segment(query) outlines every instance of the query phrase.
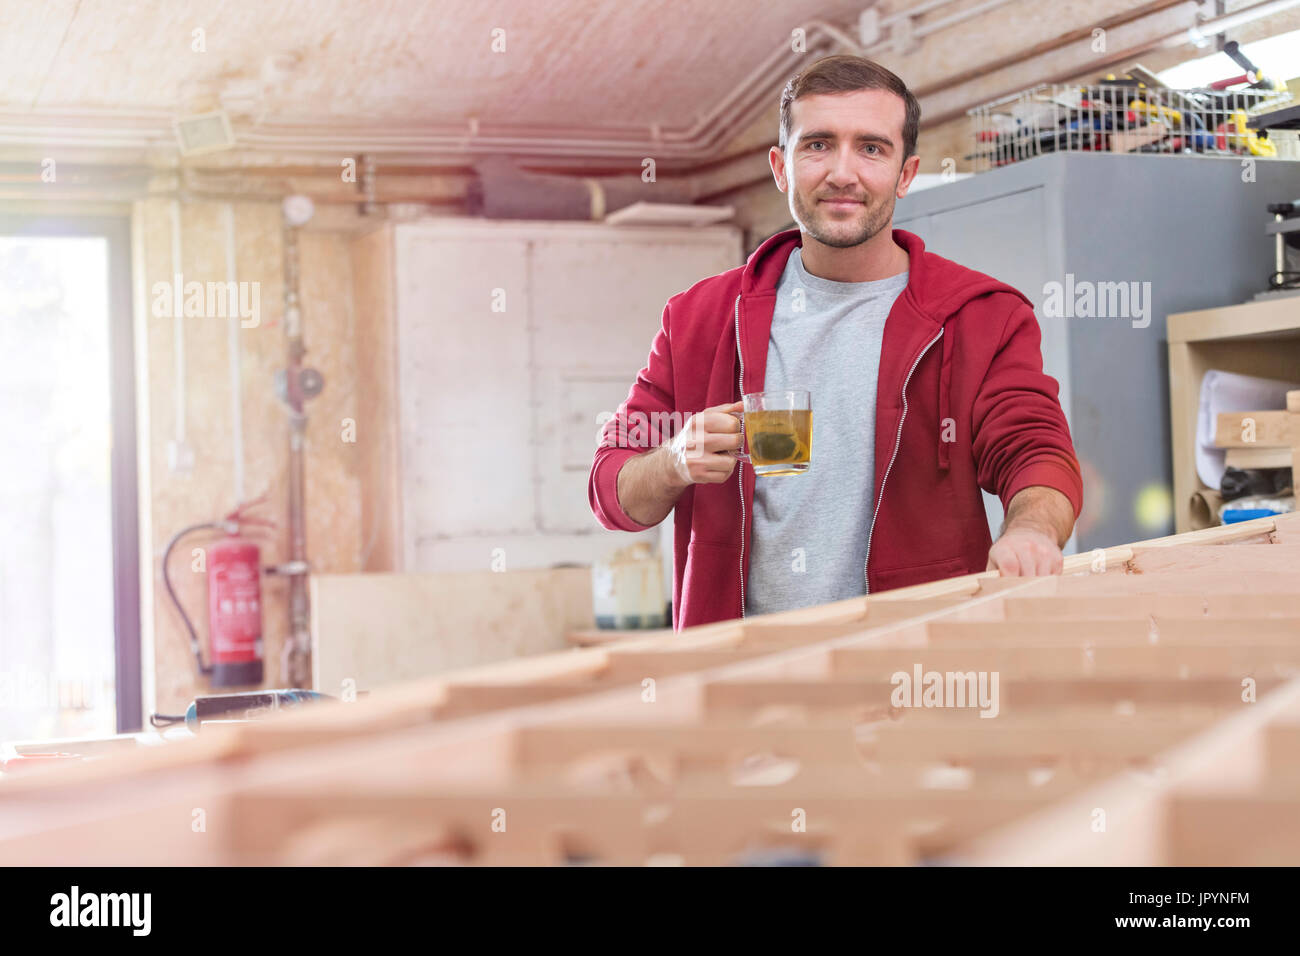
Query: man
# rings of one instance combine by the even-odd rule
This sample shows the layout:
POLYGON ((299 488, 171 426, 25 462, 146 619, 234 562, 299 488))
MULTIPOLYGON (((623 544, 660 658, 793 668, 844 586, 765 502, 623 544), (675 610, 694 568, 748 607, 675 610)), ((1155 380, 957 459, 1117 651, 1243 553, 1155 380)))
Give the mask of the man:
POLYGON ((891 227, 896 198, 904 197, 917 172, 918 102, 896 75, 862 57, 836 56, 820 60, 790 80, 782 94, 779 142, 768 154, 773 174, 799 228, 766 239, 743 266, 704 280, 668 300, 649 358, 616 416, 604 428, 588 481, 591 507, 605 528, 644 531, 675 510, 674 627, 680 628, 718 620, 790 609, 992 568, 1007 576, 1060 573, 1061 551, 1083 503, 1080 474, 1054 380, 1043 373, 1039 331, 1030 300, 1001 282, 925 251, 919 237, 891 227), (797 477, 755 477, 752 466, 737 462, 742 394, 798 387, 810 389, 814 408, 811 469, 797 477), (999 538, 992 544, 979 488, 1000 496, 1007 516, 999 538))

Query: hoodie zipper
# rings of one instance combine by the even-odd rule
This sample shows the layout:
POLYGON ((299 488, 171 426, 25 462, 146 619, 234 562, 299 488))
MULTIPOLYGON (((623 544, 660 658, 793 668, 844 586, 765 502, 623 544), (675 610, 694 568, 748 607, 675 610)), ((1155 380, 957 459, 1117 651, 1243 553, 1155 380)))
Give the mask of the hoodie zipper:
MULTIPOLYGON (((738 460, 736 470, 738 477, 740 498, 741 518, 740 529, 741 541, 739 566, 741 605, 741 619, 745 617, 744 575, 745 559, 745 507, 743 477, 743 462, 738 460)), ((743 401, 744 391, 744 374, 743 351, 741 347, 739 319, 739 312, 740 296, 738 293, 734 305, 734 324, 739 364, 739 389, 743 401)), ((743 434, 743 416, 742 418, 742 436, 743 434)))
POLYGON ((864 574, 865 594, 870 594, 868 567, 873 533, 886 483, 900 447, 903 427, 908 409, 906 389, 911 377, 919 363, 929 350, 943 335, 942 327, 938 334, 928 343, 915 360, 904 381, 901 393, 902 411, 897 429, 896 439, 893 452, 882 479, 879 499, 876 501, 868 534, 866 557, 864 561, 864 574))

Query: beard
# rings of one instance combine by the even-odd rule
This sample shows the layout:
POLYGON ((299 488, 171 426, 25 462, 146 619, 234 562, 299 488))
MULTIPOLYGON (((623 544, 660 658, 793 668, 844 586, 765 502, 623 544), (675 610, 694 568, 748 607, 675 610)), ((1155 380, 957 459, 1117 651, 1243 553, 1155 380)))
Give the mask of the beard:
POLYGON ((824 206, 815 198, 807 200, 796 190, 791 188, 792 210, 796 222, 805 233, 826 246, 837 248, 853 247, 871 239, 891 222, 895 206, 893 193, 873 205, 870 196, 865 197, 863 205, 852 210, 851 214, 837 213, 824 206))

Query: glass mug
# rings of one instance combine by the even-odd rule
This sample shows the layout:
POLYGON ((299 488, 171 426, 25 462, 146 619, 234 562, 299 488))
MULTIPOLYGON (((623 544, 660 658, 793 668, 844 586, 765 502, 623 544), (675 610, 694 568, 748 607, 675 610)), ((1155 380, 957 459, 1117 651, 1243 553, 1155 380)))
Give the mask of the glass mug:
POLYGON ((811 396, 808 390, 793 389, 752 393, 743 396, 743 413, 734 413, 741 421, 741 450, 733 453, 737 459, 751 463, 757 476, 779 476, 804 474, 809 470, 811 462, 812 430, 811 396))

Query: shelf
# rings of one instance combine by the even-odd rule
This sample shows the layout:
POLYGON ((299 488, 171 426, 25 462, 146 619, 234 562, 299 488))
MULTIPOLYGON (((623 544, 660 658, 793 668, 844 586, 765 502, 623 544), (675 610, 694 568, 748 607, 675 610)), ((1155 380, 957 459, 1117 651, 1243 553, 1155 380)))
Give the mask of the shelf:
MULTIPOLYGON (((1300 301, 1276 298, 1228 307, 1169 315, 1167 324, 1170 386, 1170 421, 1175 527, 1178 532, 1199 530, 1216 519, 1217 489, 1208 488, 1198 477, 1194 460, 1201 380, 1209 369, 1293 381, 1300 372, 1300 301)), ((1226 441, 1240 434, 1241 419, 1248 413, 1237 413, 1235 422, 1223 427, 1221 415, 1219 439, 1224 446, 1259 449, 1293 447, 1300 436, 1300 425, 1282 423, 1274 418, 1288 413, 1275 410, 1257 414, 1255 445, 1226 441), (1269 435, 1280 439, 1278 444, 1268 444, 1269 435)))

